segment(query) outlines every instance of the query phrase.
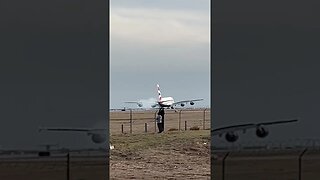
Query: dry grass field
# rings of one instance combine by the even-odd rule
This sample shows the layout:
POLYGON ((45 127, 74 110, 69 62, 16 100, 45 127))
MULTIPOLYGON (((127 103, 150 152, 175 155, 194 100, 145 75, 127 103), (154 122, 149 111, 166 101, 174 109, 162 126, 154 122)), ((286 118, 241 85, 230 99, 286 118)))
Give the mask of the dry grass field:
POLYGON ((115 146, 115 150, 111 150, 110 159, 110 179, 120 180, 131 179, 210 179, 210 130, 199 130, 197 131, 165 132, 160 134, 156 133, 138 134, 128 134, 112 135, 110 141, 115 146))
MULTIPOLYGON (((28 156, 30 155, 16 157, 8 156, 5 157, 1 156, 0 159, 0 179, 3 180, 68 180, 68 166, 66 154, 62 155, 47 157, 39 157, 36 155, 28 156)), ((107 152, 100 152, 96 154, 85 154, 79 155, 75 154, 70 156, 69 171, 69 180, 79 180, 106 179, 108 173, 107 156, 107 152)))
POLYGON ((265 150, 253 152, 233 152, 228 155, 225 161, 224 167, 224 179, 222 175, 223 169, 223 159, 227 153, 215 153, 215 158, 211 157, 211 165, 213 169, 213 179, 216 180, 269 180, 298 180, 300 175, 302 180, 315 180, 319 179, 320 175, 319 166, 320 168, 320 151, 311 150, 307 151, 303 155, 301 159, 301 172, 299 169, 299 157, 302 153, 304 149, 296 150, 290 149, 292 150, 265 150))
MULTIPOLYGON (((115 149, 111 151, 110 161, 110 170, 107 163, 107 152, 95 154, 81 152, 82 154, 73 153, 70 160, 69 173, 70 180, 96 180, 109 179, 107 176, 109 169, 110 171, 110 179, 210 179, 210 164, 209 141, 210 131, 201 129, 210 127, 210 109, 206 110, 199 109, 197 110, 184 110, 176 112, 172 110, 166 110, 165 123, 165 132, 161 134, 155 133, 155 115, 156 111, 132 111, 131 116, 129 111, 110 112, 110 140, 115 149), (196 126, 202 130, 193 131, 189 130, 192 126, 196 126), (179 129, 179 119, 181 131, 167 131, 170 129, 179 129), (132 122, 132 134, 130 134, 130 122, 132 122), (185 120, 188 131, 184 131, 185 120), (122 123, 124 127, 124 133, 122 133, 121 128, 122 123), (145 122, 147 125, 147 133, 145 133, 145 122)), ((36 154, 32 155, 23 155, 16 157, 10 155, 0 156, 0 180, 24 180, 28 179, 37 180, 67 180, 68 171, 68 166, 66 154, 55 155, 50 157, 39 157, 36 154)))
MULTIPOLYGON (((152 133, 158 131, 155 123, 155 119, 157 111, 156 110, 134 111, 130 112, 130 109, 125 111, 110 111, 110 135, 117 134, 121 134, 122 130, 121 126, 123 125, 123 133, 130 133, 130 124, 132 124, 132 133, 136 134, 145 133, 145 123, 147 123, 147 132, 152 133)), ((210 129, 210 119, 211 121, 210 113, 210 109, 183 109, 175 111, 170 109, 165 109, 165 130, 171 130, 176 129, 185 130, 185 122, 187 126, 187 130, 195 126, 199 127, 201 129, 210 129)))

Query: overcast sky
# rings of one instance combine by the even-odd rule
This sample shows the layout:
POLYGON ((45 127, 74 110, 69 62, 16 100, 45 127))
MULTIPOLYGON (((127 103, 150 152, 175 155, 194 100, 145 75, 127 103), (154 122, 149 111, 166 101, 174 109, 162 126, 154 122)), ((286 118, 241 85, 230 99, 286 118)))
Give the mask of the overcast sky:
POLYGON ((110 15, 110 104, 110 108, 136 107, 135 106, 124 104, 123 101, 128 101, 149 100, 154 101, 157 96, 156 89, 156 84, 159 83, 161 90, 163 96, 170 96, 174 97, 175 101, 184 100, 192 98, 205 98, 203 102, 196 103, 197 106, 204 107, 208 107, 210 103, 210 53, 209 49, 210 45, 210 7, 209 0, 163 0, 159 1, 141 0, 111 0, 110 15))

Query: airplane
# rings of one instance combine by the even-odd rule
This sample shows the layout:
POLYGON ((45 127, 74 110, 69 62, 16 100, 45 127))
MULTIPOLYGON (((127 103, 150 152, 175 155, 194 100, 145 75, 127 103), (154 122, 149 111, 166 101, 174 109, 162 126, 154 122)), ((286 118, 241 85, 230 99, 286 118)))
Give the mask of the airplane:
MULTIPOLYGON (((194 105, 194 102, 197 101, 201 101, 204 99, 196 99, 186 100, 175 102, 173 98, 174 97, 162 97, 161 94, 160 87, 158 83, 157 85, 158 101, 157 101, 152 105, 150 106, 153 108, 168 108, 174 109, 174 106, 181 105, 179 106, 184 107, 188 102, 190 105, 194 105)), ((137 104, 139 108, 140 107, 143 107, 143 103, 140 101, 127 101, 123 103, 130 103, 137 104)))
POLYGON ((239 137, 236 131, 243 131, 243 133, 245 133, 247 129, 251 129, 256 128, 256 133, 257 137, 261 138, 265 138, 269 133, 268 129, 265 126, 288 123, 296 122, 299 120, 297 119, 290 119, 288 120, 282 120, 269 122, 255 123, 244 124, 229 126, 224 127, 211 130, 211 136, 217 136, 222 137, 224 134, 225 136, 226 141, 227 141, 232 143, 238 140, 239 137))

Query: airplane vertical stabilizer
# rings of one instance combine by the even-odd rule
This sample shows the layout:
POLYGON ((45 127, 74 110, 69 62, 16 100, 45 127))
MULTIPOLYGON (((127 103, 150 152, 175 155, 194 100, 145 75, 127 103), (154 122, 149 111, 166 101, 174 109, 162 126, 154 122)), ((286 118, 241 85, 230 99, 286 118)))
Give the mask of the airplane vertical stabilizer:
POLYGON ((160 88, 159 84, 157 84, 157 88, 158 96, 158 100, 160 103, 162 98, 161 95, 160 88))

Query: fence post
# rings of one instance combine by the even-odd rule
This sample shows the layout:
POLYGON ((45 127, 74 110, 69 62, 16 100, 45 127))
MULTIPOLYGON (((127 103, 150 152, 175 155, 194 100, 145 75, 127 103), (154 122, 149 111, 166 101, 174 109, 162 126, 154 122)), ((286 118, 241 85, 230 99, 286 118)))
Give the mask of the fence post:
POLYGON ((147 123, 145 123, 145 133, 147 133, 147 123))
POLYGON ((178 126, 179 132, 181 129, 181 116, 182 108, 179 112, 179 120, 178 124, 179 122, 178 126))
POLYGON ((124 132, 124 128, 122 123, 121 128, 122 135, 124 132))
POLYGON ((155 134, 157 131, 157 123, 156 119, 157 115, 157 111, 155 111, 154 118, 154 122, 155 130, 155 134))
POLYGON ((203 115, 203 131, 205 128, 205 115, 207 108, 205 108, 203 115))
POLYGON ((185 132, 187 129, 187 121, 185 121, 185 132))
POLYGON ((132 109, 130 109, 130 134, 132 134, 132 109))
POLYGON ((67 180, 70 180, 70 154, 68 151, 67 156, 67 180))
POLYGON ((225 180, 225 161, 229 154, 229 151, 224 157, 222 163, 222 180, 225 180))
POLYGON ((302 178, 302 157, 305 153, 307 150, 307 148, 305 148, 299 156, 299 180, 303 179, 302 178))

